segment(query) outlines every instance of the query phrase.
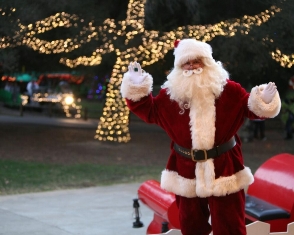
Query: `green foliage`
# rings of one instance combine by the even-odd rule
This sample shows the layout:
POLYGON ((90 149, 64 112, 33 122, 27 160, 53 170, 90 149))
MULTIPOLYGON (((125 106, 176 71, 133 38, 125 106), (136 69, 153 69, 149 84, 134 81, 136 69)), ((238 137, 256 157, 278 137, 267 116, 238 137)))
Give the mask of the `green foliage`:
POLYGON ((237 4, 235 0, 221 0, 223 1, 215 0, 185 0, 181 1, 175 0, 147 0, 145 8, 145 27, 150 30, 152 29, 162 31, 168 31, 184 25, 194 25, 199 24, 203 25, 208 24, 212 24, 232 18, 239 18, 244 15, 254 15, 264 10, 272 5, 272 1, 256 0, 245 0, 241 1, 237 4))
POLYGON ((178 26, 187 25, 191 25, 199 23, 199 12, 198 1, 188 0, 184 0, 180 1, 176 0, 147 0, 145 6, 145 28, 148 30, 152 30, 167 31, 172 30, 178 26))
POLYGON ((221 0, 223 1, 215 0, 198 0, 199 21, 198 24, 212 24, 232 18, 239 18, 244 15, 254 15, 259 13, 270 7, 272 3, 270 1, 258 0, 244 0, 236 2, 235 0, 221 0))

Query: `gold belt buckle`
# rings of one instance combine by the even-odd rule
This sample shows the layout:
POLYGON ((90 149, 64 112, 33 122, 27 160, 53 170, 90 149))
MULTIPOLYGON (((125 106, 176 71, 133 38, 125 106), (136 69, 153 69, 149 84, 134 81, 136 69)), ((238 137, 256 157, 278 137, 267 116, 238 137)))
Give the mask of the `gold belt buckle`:
POLYGON ((197 150, 191 149, 191 155, 192 161, 197 162, 203 162, 207 161, 208 157, 207 159, 207 151, 205 150, 197 150), (197 160, 193 157, 196 157, 194 155, 194 151, 198 152, 199 151, 203 151, 204 153, 205 159, 201 160, 197 160))

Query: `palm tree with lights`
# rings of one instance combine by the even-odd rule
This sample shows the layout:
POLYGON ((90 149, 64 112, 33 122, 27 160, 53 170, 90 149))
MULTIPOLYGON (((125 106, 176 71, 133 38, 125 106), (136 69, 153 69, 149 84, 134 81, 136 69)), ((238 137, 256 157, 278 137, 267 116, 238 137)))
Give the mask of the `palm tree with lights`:
MULTIPOLYGON (((182 26, 167 32, 161 32, 153 30, 145 30, 144 25, 144 9, 146 0, 129 0, 127 11, 127 16, 125 20, 116 22, 114 19, 107 19, 98 27, 94 27, 92 22, 85 26, 83 30, 73 39, 68 39, 49 41, 39 39, 33 31, 39 30, 48 31, 55 27, 73 27, 73 23, 79 20, 77 16, 64 13, 60 13, 31 25, 25 26, 21 25, 20 33, 15 36, 14 39, 18 37, 18 43, 14 43, 18 46, 20 42, 42 53, 55 53, 70 52, 93 40, 98 40, 103 43, 93 51, 91 56, 81 56, 74 59, 65 58, 61 58, 59 62, 71 68, 77 67, 78 65, 95 66, 101 63, 103 55, 114 52, 116 56, 116 60, 112 70, 111 77, 107 88, 106 99, 102 114, 96 132, 95 139, 102 141, 127 142, 131 139, 129 131, 129 111, 124 100, 121 96, 120 89, 123 74, 127 69, 130 62, 137 61, 144 67, 152 64, 165 57, 168 51, 172 50, 176 39, 191 38, 207 42, 218 36, 234 37, 237 32, 243 34, 248 34, 253 27, 262 25, 281 11, 279 7, 273 6, 269 9, 254 16, 248 16, 246 15, 239 19, 233 19, 219 22, 215 24, 207 25, 194 25, 182 26)), ((291 67, 294 63, 294 55, 285 55, 278 50, 271 52, 272 58, 279 62, 283 66, 291 67)), ((11 38, 4 38, 2 47, 8 46, 12 46, 11 38)), ((271 41, 268 37, 266 40, 271 41)))
POLYGON ((179 27, 174 30, 167 32, 152 31, 144 29, 144 8, 145 0, 136 1, 130 0, 128 5, 127 16, 126 20, 117 23, 113 20, 107 19, 101 27, 102 31, 98 31, 98 35, 105 35, 106 42, 94 51, 91 57, 81 57, 71 60, 64 58, 60 61, 70 67, 74 67, 80 64, 87 64, 95 61, 98 65, 101 61, 102 55, 106 53, 115 52, 116 56, 116 61, 114 65, 106 96, 106 100, 102 115, 96 133, 95 138, 102 141, 128 142, 130 140, 129 125, 129 111, 119 91, 123 74, 131 61, 139 61, 143 67, 152 64, 165 57, 168 51, 173 50, 174 40, 189 37, 193 37, 198 40, 209 41, 218 36, 234 36, 237 31, 242 29, 242 33, 247 34, 254 25, 260 25, 266 22, 270 17, 272 13, 276 13, 281 10, 276 7, 272 7, 267 13, 263 12, 258 15, 253 17, 245 16, 241 19, 230 20, 212 25, 201 26, 201 25, 179 27), (124 39, 124 45, 121 46, 115 42, 122 38, 124 39), (136 41, 142 42, 134 47, 132 41, 136 41), (109 33, 113 34, 112 38, 109 33), (127 27, 129 31, 125 31, 127 27))

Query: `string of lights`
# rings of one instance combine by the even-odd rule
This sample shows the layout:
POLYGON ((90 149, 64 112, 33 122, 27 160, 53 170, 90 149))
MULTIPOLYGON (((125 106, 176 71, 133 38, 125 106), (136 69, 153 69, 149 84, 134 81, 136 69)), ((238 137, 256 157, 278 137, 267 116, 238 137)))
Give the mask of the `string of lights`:
MULTIPOLYGON (((84 26, 82 30, 73 38, 62 39, 58 40, 49 41, 40 39, 40 38, 36 36, 58 27, 70 28, 71 27, 78 27, 78 22, 83 22, 82 18, 81 21, 77 15, 72 15, 62 12, 36 22, 33 24, 25 25, 18 23, 19 30, 14 33, 16 34, 12 37, 2 37, 1 42, 0 48, 14 47, 18 46, 25 45, 40 53, 50 54, 53 53, 55 54, 60 53, 68 53, 80 47, 84 44, 90 42, 93 38, 97 38, 97 33, 95 27, 93 27, 93 22, 89 22, 87 26, 84 26)), ((2 14, 6 15, 4 12, 2 14)))
MULTIPOLYGON (((97 28, 93 26, 93 22, 89 22, 74 38, 70 38, 51 41, 41 40, 36 36, 58 27, 77 27, 79 22, 83 22, 83 19, 80 20, 77 15, 72 15, 62 12, 25 26, 20 23, 18 25, 20 30, 16 32, 14 38, 2 37, 0 48, 12 47, 16 46, 25 45, 41 53, 51 54, 52 53, 68 53, 78 48, 94 39, 99 40, 98 33, 105 42, 105 38, 109 37, 109 32, 114 35, 111 41, 115 41, 119 37, 126 36, 125 42, 126 46, 132 38, 136 35, 143 33, 143 37, 149 38, 148 42, 145 39, 145 48, 154 40, 159 38, 159 31, 146 31, 144 28, 144 7, 145 1, 137 1, 131 0, 129 2, 126 21, 117 22, 121 26, 116 30, 117 27, 113 19, 106 19, 101 27, 97 28), (135 30, 125 32, 126 26, 132 26, 135 30)), ((234 36, 238 29, 243 34, 248 34, 251 26, 259 26, 267 21, 282 10, 272 5, 271 9, 254 16, 245 16, 240 19, 222 22, 212 25, 198 26, 185 26, 179 27, 173 31, 165 33, 159 39, 159 42, 164 42, 164 40, 170 40, 171 42, 160 47, 165 55, 172 47, 174 39, 186 37, 194 37, 199 40, 206 41, 210 41, 217 36, 234 36)), ((102 59, 101 55, 114 51, 107 48, 94 51, 90 57, 82 56, 71 61, 62 57, 60 62, 72 68, 79 65, 92 66, 99 65, 102 59)), ((294 54, 290 55, 282 54, 277 48, 276 52, 272 52, 272 58, 283 66, 289 68, 293 66, 293 62, 291 58, 294 54), (284 64, 288 57, 290 62, 284 64)), ((9 9, 10 13, 6 13, 4 9, 0 9, 3 15, 10 15, 16 11, 16 8, 9 9)), ((163 56, 159 56, 155 61, 151 61, 145 65, 151 64, 157 61, 163 56)), ((148 54, 155 54, 146 52, 148 58, 148 54)), ((142 50, 138 53, 142 54, 142 50)))
POLYGON ((279 64, 283 67, 291 68, 294 64, 294 54, 290 55, 283 54, 279 49, 276 49, 275 51, 271 53, 272 57, 276 62, 281 63, 279 64))
MULTIPOLYGON (((98 34, 100 35, 111 32, 115 34, 115 37, 111 38, 108 37, 108 44, 103 50, 101 47, 92 53, 91 57, 82 56, 72 60, 63 58, 59 61, 72 68, 73 68, 79 65, 89 65, 89 61, 91 61, 93 66, 101 63, 101 56, 114 50, 112 46, 115 40, 119 37, 126 36, 125 45, 126 45, 137 35, 141 36, 143 44, 135 48, 129 48, 133 53, 132 57, 136 60, 141 61, 143 66, 150 65, 163 58, 168 51, 173 49, 174 40, 186 37, 192 37, 202 41, 210 41, 217 36, 222 36, 233 37, 238 30, 245 35, 249 34, 251 28, 255 26, 259 26, 266 22, 277 13, 281 12, 280 8, 273 6, 268 10, 254 16, 244 16, 240 19, 236 19, 224 21, 211 25, 181 26, 174 30, 169 32, 149 31, 144 29, 144 5, 145 1, 130 1, 129 4, 134 3, 127 13, 128 18, 124 21, 119 22, 120 27, 116 27, 115 22, 108 23, 109 19, 105 21, 104 27, 99 28, 98 34), (131 26, 135 29, 128 31, 125 36, 122 34, 127 26, 131 26), (134 10, 133 14, 130 13, 133 8, 134 10), (141 7, 139 12, 138 6, 141 7), (99 30, 103 28, 103 32, 99 30), (107 47, 110 44, 110 48, 107 47)), ((282 54, 280 58, 284 57, 282 54)))
MULTIPOLYGON (((94 50, 90 56, 80 56, 75 59, 61 58, 59 62, 71 68, 74 68, 80 65, 89 66, 95 66, 101 63, 103 55, 108 53, 115 52, 116 56, 116 61, 112 70, 111 78, 108 84, 105 103, 98 127, 96 131, 95 139, 102 141, 127 142, 130 140, 129 125, 129 111, 124 100, 121 96, 119 91, 123 73, 127 70, 128 64, 132 61, 139 61, 143 67, 154 63, 163 58, 169 51, 173 49, 175 40, 187 37, 191 37, 207 42, 218 36, 234 37, 237 31, 244 35, 248 35, 253 27, 259 26, 265 23, 272 17, 281 12, 281 8, 274 6, 265 11, 253 16, 246 15, 239 19, 233 19, 219 22, 215 24, 207 25, 194 25, 182 26, 168 32, 161 32, 153 30, 145 30, 144 25, 144 8, 146 0, 129 0, 126 20, 116 22, 114 19, 106 19, 101 26, 94 27, 94 22, 89 22, 78 35, 71 39, 50 41, 41 40, 36 36, 57 27, 77 27, 78 22, 84 22, 75 15, 70 15, 66 13, 59 13, 30 25, 26 26, 19 24, 20 29, 13 38, 2 38, 2 48, 10 46, 26 45, 42 53, 48 54, 53 53, 70 52, 93 40, 98 40, 103 43, 94 50), (140 37, 143 43, 136 47, 130 46, 132 41, 136 37, 140 37), (121 45, 118 41, 124 41, 125 45, 121 45)), ((274 52, 270 52, 273 59, 285 67, 291 68, 293 66, 294 54, 290 55, 283 54, 280 50, 276 49, 274 52)), ((268 42, 273 42, 269 38, 268 42)))

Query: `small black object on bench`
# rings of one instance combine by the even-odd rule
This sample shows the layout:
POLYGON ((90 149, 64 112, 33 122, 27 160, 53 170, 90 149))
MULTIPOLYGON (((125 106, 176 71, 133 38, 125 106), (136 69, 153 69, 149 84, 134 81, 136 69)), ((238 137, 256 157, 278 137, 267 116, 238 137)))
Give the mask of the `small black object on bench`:
POLYGON ((245 213, 255 218, 260 221, 274 220, 279 219, 286 219, 290 218, 290 213, 287 211, 279 207, 265 201, 253 196, 251 196, 247 194, 246 196, 245 213))

